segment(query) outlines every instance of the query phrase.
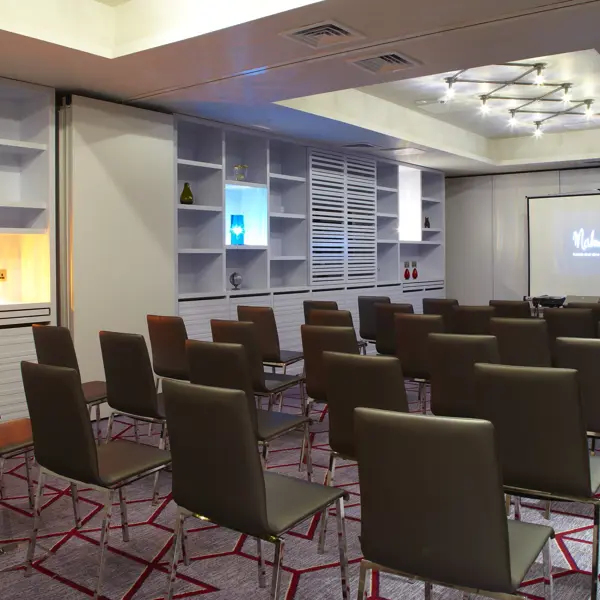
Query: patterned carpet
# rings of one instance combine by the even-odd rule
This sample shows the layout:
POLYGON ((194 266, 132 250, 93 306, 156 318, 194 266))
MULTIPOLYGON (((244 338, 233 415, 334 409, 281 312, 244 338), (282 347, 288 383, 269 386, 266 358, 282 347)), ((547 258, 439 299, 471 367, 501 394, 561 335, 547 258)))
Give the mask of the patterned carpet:
MULTIPOLYGON (((51 480, 44 497, 40 535, 35 570, 30 578, 24 578, 22 569, 0 574, 0 599, 7 600, 38 598, 46 600, 73 600, 91 596, 98 569, 98 548, 101 520, 101 507, 96 492, 81 490, 80 497, 83 528, 75 530, 68 487, 64 483, 51 480)), ((174 505, 170 498, 170 473, 161 476, 161 502, 156 508, 151 505, 152 479, 143 480, 128 488, 128 506, 131 542, 124 543, 121 538, 118 506, 114 509, 105 574, 104 595, 111 599, 158 599, 165 595, 168 581, 167 572, 171 551, 174 505)), ((191 565, 179 569, 175 598, 206 596, 206 600, 267 600, 269 591, 258 588, 255 540, 209 524, 188 520, 191 565)), ((341 598, 335 520, 330 520, 326 555, 317 555, 318 523, 314 518, 287 535, 285 541, 283 589, 285 600, 328 600, 341 598)), ((556 599, 574 600, 589 598, 592 528, 591 511, 583 505, 553 504, 552 523, 558 535, 552 549, 556 599)), ((14 459, 7 466, 5 499, 0 502, 0 544, 26 541, 32 521, 27 502, 23 460, 14 459)), ((347 525, 352 597, 356 597, 360 548, 358 539, 360 510, 357 471, 355 464, 340 462, 336 472, 336 484, 344 487, 352 495, 347 510, 347 525)), ((296 468, 302 436, 298 433, 286 435, 273 445, 269 457, 269 468, 296 477, 304 477, 296 468)), ((372 600, 387 600, 423 597, 423 585, 384 575, 373 577, 372 600)), ((317 481, 324 481, 328 456, 326 410, 318 406, 313 412, 313 459, 317 481)), ((529 598, 543 598, 541 557, 530 571, 521 590, 522 595, 529 598)), ((27 544, 21 544, 0 557, 0 570, 23 563, 27 544)), ((522 519, 534 522, 546 522, 536 502, 525 502, 522 519)), ((131 423, 122 421, 115 425, 115 433, 124 438, 134 437, 131 423)), ((460 598, 459 592, 437 587, 433 591, 436 598, 460 598)), ((286 396, 286 410, 298 412, 298 395, 294 392, 286 396)), ((412 410, 416 410, 416 390, 409 389, 412 410)), ((157 435, 141 439, 146 443, 157 443, 157 435)), ((266 543, 268 561, 272 559, 272 547, 266 543)))

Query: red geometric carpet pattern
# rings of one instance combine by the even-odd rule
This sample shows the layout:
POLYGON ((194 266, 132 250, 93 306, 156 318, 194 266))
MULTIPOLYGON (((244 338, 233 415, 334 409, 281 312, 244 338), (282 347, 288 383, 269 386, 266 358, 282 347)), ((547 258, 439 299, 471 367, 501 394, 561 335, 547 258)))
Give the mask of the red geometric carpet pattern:
MULTIPOLYGON (((0 599, 5 600, 29 599, 68 600, 92 597, 98 569, 98 554, 102 507, 97 492, 80 489, 80 509, 84 524, 80 530, 75 529, 68 486, 64 482, 50 480, 44 496, 41 527, 34 571, 27 579, 21 566, 24 560, 31 521, 27 500, 23 460, 15 459, 7 462, 4 497, 0 502, 0 547, 5 544, 6 554, 0 554, 0 570, 16 566, 14 571, 0 573, 0 599)), ((130 528, 130 543, 122 542, 118 506, 114 507, 102 597, 114 600, 160 599, 166 594, 175 509, 170 494, 170 473, 161 475, 161 495, 158 507, 151 504, 152 478, 140 481, 128 488, 127 498, 130 528)), ((258 587, 255 540, 211 524, 189 519, 187 523, 190 567, 179 566, 175 598, 204 597, 208 600, 269 599, 269 591, 258 587)), ((318 521, 315 517, 285 536, 283 596, 286 600, 329 600, 341 598, 335 519, 330 519, 326 554, 317 554, 318 521)), ((582 505, 555 503, 552 508, 552 524, 557 534, 552 550, 555 598, 573 600, 589 598, 591 563, 592 518, 590 509, 582 505)), ((356 464, 340 462, 336 472, 336 484, 345 488, 351 496, 346 509, 352 598, 356 597, 359 560, 360 499, 356 464)), ((301 437, 300 433, 285 435, 272 445, 268 468, 295 477, 306 477, 298 468, 301 437)), ((391 576, 374 574, 371 600, 388 600, 423 597, 423 585, 391 576)), ((327 410, 318 404, 312 414, 313 459, 316 481, 324 481, 328 459, 327 410)), ((519 592, 526 598, 544 598, 541 559, 537 559, 519 592)), ((525 501, 523 520, 545 523, 540 505, 525 501)), ((133 438, 132 423, 121 419, 114 430, 121 438, 133 438)), ((286 396, 284 411, 298 412, 298 394, 294 391, 286 396)), ((460 598, 459 592, 435 586, 435 598, 460 598)), ((415 390, 409 389, 412 411, 417 409, 415 390)), ((272 565, 272 547, 265 543, 268 566, 272 565)), ((157 444, 156 435, 142 437, 142 442, 157 444)), ((190 473, 190 477, 202 478, 202 473, 190 473)))

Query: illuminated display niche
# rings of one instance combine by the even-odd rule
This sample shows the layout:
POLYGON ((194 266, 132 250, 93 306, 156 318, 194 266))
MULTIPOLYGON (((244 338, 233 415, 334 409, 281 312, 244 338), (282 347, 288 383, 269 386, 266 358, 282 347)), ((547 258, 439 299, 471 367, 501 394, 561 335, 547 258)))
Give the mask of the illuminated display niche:
POLYGON ((50 277, 51 273, 49 239, 47 234, 0 234, 0 270, 6 270, 6 281, 0 281, 0 305, 44 303, 50 302, 51 296, 51 284, 50 277))
POLYGON ((250 186, 239 184, 226 184, 225 203, 226 214, 225 223, 225 229, 226 245, 264 246, 268 245, 268 198, 266 186, 250 186))

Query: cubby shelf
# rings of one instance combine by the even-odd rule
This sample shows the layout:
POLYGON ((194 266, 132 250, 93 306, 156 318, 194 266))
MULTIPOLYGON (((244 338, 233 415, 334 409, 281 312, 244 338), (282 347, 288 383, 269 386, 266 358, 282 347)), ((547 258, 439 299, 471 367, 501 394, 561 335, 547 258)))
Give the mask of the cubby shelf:
POLYGON ((193 167, 203 169, 222 170, 223 166, 222 164, 191 160, 183 159, 177 159, 177 165, 193 167))
POLYGON ((178 210, 187 211, 193 211, 216 212, 222 212, 223 210, 221 206, 200 205, 196 204, 190 205, 178 204, 178 210))
POLYGON ((442 242, 436 241, 422 240, 424 241, 400 241, 400 244, 403 245, 426 246, 438 246, 442 245, 442 242))
POLYGON ((4 209, 31 210, 46 210, 47 208, 46 204, 31 202, 0 202, 0 209, 4 209))
POLYGON ((439 199, 432 197, 422 197, 422 203, 425 204, 440 204, 442 201, 439 199))
POLYGON ((439 228, 423 228, 422 230, 423 234, 430 233, 430 234, 434 234, 441 233, 442 230, 439 228))
POLYGON ((213 254, 217 255, 219 254, 223 254, 224 250, 222 249, 198 248, 180 248, 178 251, 179 254, 213 254))
POLYGON ((270 218, 277 219, 293 219, 302 220, 307 218, 307 214, 294 213, 270 212, 270 218))
POLYGON ((397 244, 399 243, 398 240, 390 239, 378 239, 377 242, 377 244, 397 244))
POLYGON ((377 218, 386 219, 397 219, 399 214, 393 213, 377 212, 376 214, 377 218))
POLYGON ((18 155, 25 155, 32 154, 34 155, 47 150, 48 146, 45 144, 7 139, 0 139, 0 153, 18 155))
POLYGON ((268 246, 254 245, 228 245, 224 248, 229 251, 264 251, 268 249, 268 246))
POLYGON ((243 180, 242 181, 236 180, 229 180, 229 179, 225 181, 225 184, 241 186, 259 188, 267 188, 266 184, 258 183, 251 182, 243 180))
POLYGON ((307 256, 272 256, 271 259, 273 261, 290 261, 299 262, 307 260, 307 256))
POLYGON ((279 173, 270 173, 270 178, 275 179, 286 181, 301 182, 306 182, 306 178, 298 176, 281 174, 279 173))
POLYGON ((397 193, 399 189, 395 188, 386 186, 382 186, 378 185, 377 187, 377 191, 380 192, 393 193, 397 193))

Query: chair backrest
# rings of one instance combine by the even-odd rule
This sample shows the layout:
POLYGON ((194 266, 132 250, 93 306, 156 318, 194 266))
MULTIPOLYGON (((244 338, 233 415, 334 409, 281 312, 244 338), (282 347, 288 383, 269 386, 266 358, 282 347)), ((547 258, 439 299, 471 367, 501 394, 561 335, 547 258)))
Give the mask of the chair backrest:
POLYGON ((244 391, 253 429, 257 434, 258 430, 255 399, 245 350, 242 344, 234 343, 222 343, 193 340, 187 340, 186 345, 190 374, 190 383, 215 388, 239 390, 244 391))
POLYGON ((33 324, 32 329, 34 342, 38 363, 51 366, 57 366, 74 369, 79 373, 79 366, 71 334, 68 328, 60 326, 33 324))
POLYGON ((600 433, 600 339, 562 338, 557 338, 556 343, 556 367, 573 369, 578 372, 578 380, 582 403, 585 426, 587 432, 600 433))
POLYGON ((78 372, 74 369, 63 367, 21 362, 21 370, 25 394, 31 422, 36 460, 43 467, 57 474, 91 484, 100 484, 96 446, 89 416, 84 399, 78 372))
POLYGON ((405 377, 426 379, 430 379, 429 351, 429 342, 428 337, 430 333, 444 333, 444 327, 443 318, 439 315, 413 315, 396 313, 395 318, 396 350, 396 355, 400 360, 405 377))
POLYGON ((499 356, 496 338, 492 336, 483 336, 448 334, 429 334, 429 343, 430 377, 431 383, 431 409, 434 414, 439 416, 460 417, 474 417, 477 400, 475 389, 474 368, 475 363, 499 363, 499 356))
POLYGON ((490 300, 489 305, 495 308, 495 317, 506 318, 532 318, 530 302, 526 301, 506 300, 490 300))
POLYGON ((361 548, 366 559, 393 569, 450 585, 512 593, 507 525, 500 468, 497 461, 493 427, 489 422, 472 419, 433 418, 357 407, 355 418, 359 476, 361 488, 361 548), (458 551, 457 540, 468 540, 458 551))
POLYGON ((350 327, 354 330, 354 325, 351 312, 346 310, 330 310, 312 309, 310 313, 310 325, 323 326, 346 327, 350 327))
POLYGON ((214 342, 232 344, 240 344, 244 347, 248 369, 252 384, 252 388, 254 392, 264 392, 268 391, 265 383, 264 368, 262 362, 262 358, 256 325, 251 322, 245 322, 225 320, 216 320, 212 319, 210 323, 214 342))
POLYGON ((384 303, 375 305, 376 319, 376 349, 379 354, 395 356, 396 352, 396 340, 394 320, 395 314, 414 314, 414 310, 412 305, 407 303, 384 303))
POLYGON ((369 340, 376 340, 376 316, 375 305, 378 304, 390 303, 390 298, 385 296, 359 296, 358 299, 359 321, 359 334, 362 339, 369 340))
POLYGON ((188 338, 185 324, 182 318, 177 316, 167 316, 147 315, 147 321, 152 353, 152 360, 154 372, 160 377, 188 380, 188 368, 185 350, 185 343, 188 338))
POLYGON ((495 315, 495 308, 492 306, 456 306, 454 309, 455 313, 454 320, 454 333, 461 335, 490 335, 490 319, 495 315))
POLYGON ((354 329, 343 327, 328 327, 309 325, 301 325, 301 332, 304 360, 307 394, 316 401, 327 402, 326 383, 323 356, 324 351, 336 352, 359 355, 359 349, 354 329))
POLYGON ((592 311, 594 320, 596 321, 596 335, 600 338, 600 303, 584 302, 570 302, 564 306, 564 308, 573 309, 588 309, 592 311))
POLYGON ((136 334, 101 331, 99 335, 106 381, 107 401, 110 407, 118 411, 153 418, 163 417, 158 408, 158 403, 155 380, 145 339, 142 335, 136 334))
POLYGON ((520 366, 551 367, 552 363, 550 348, 550 344, 546 322, 542 319, 506 318, 491 318, 491 334, 495 336, 497 340, 500 358, 500 362, 507 365, 520 366))
POLYGON ((221 389, 166 380, 163 385, 172 459, 172 482, 173 498, 176 504, 219 525, 257 537, 265 537, 269 532, 266 508, 265 483, 244 392, 237 390, 221 389), (203 429, 199 435, 199 425, 203 429))
POLYGON ((556 358, 555 345, 555 340, 560 337, 585 338, 593 338, 597 337, 597 324, 591 309, 569 308, 571 309, 555 308, 544 308, 544 318, 548 326, 551 352, 554 362, 556 358))
POLYGON ((325 301, 305 300, 303 303, 304 314, 305 320, 305 324, 312 324, 310 320, 310 314, 312 310, 338 310, 338 306, 337 302, 333 301, 325 301))
POLYGON ((271 307, 247 306, 238 305, 237 312, 239 321, 253 322, 255 324, 262 356, 264 362, 281 362, 279 337, 273 309, 271 307))
POLYGON ((329 442, 331 449, 352 460, 356 459, 354 427, 354 409, 359 406, 393 411, 408 412, 408 406, 401 363, 397 358, 384 356, 359 356, 334 352, 324 352, 323 355, 329 416, 329 442))
POLYGON ((444 321, 444 329, 446 333, 454 333, 454 319, 455 315, 454 311, 454 307, 459 305, 458 300, 446 298, 425 298, 422 300, 423 314, 432 314, 442 316, 444 321))
POLYGON ((588 448, 576 371, 569 369, 544 368, 478 364, 475 368, 476 386, 478 394, 477 416, 492 421, 495 430, 504 485, 568 496, 588 498, 592 497, 588 448))

